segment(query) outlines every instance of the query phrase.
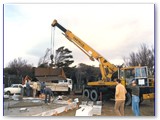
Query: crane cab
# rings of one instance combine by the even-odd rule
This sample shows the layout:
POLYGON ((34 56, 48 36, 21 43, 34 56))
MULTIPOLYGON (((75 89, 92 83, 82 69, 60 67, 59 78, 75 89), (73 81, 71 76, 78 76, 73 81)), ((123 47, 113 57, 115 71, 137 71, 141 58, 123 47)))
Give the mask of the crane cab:
POLYGON ((135 66, 133 67, 121 68, 120 73, 120 79, 125 82, 122 82, 125 84, 123 84, 126 88, 128 92, 127 94, 127 98, 126 102, 128 105, 131 104, 131 94, 132 92, 130 88, 131 83, 133 79, 136 80, 138 87, 139 85, 140 91, 140 102, 144 101, 142 100, 147 100, 154 99, 154 81, 153 79, 149 79, 148 74, 148 67, 146 66, 135 66))
POLYGON ((125 85, 130 85, 133 79, 136 80, 137 84, 140 86, 149 86, 148 74, 148 70, 147 66, 135 66, 137 67, 132 67, 122 68, 120 71, 120 78, 125 81, 125 85))

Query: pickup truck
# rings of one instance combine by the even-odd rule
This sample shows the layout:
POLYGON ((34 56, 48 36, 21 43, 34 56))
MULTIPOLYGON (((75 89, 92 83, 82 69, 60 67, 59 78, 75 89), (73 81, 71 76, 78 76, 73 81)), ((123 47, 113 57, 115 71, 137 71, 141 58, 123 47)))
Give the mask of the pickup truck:
POLYGON ((4 88, 4 94, 10 95, 13 94, 21 94, 21 89, 22 91, 23 85, 21 84, 13 84, 9 87, 4 88))

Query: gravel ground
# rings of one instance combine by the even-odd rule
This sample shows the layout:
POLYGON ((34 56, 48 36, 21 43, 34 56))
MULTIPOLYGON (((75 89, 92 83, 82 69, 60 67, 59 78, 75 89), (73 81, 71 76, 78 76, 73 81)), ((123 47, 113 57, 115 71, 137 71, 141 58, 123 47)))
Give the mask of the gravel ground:
MULTIPOLYGON (((143 101, 140 106, 141 117, 142 116, 155 116, 155 112, 154 101, 145 100, 147 101, 143 101)), ((101 116, 116 116, 115 112, 114 111, 114 107, 115 101, 113 100, 109 100, 107 101, 103 101, 102 105, 102 109, 101 116)), ((75 116, 76 110, 71 110, 67 112, 64 112, 58 115, 59 116, 75 116)), ((125 106, 125 116, 134 116, 132 112, 132 110, 131 106, 125 106)), ((81 99, 81 97, 78 98, 81 99)))
MULTIPOLYGON (((38 102, 33 103, 33 102, 16 101, 10 100, 12 101, 6 100, 4 100, 4 112, 3 110, 4 116, 30 116, 34 114, 36 114, 53 109, 57 107, 63 106, 64 105, 60 105, 52 103, 48 105, 43 103, 45 102, 44 101, 38 102), (19 109, 23 107, 24 108, 25 106, 28 110, 29 108, 29 112, 20 112, 19 109)), ((148 101, 143 101, 140 106, 141 117, 142 116, 155 116, 155 105, 154 101, 150 101, 146 100, 148 101)), ((107 100, 102 102, 102 109, 100 117, 101 116, 116 116, 115 112, 114 111, 114 100, 107 100)), ((81 105, 81 101, 88 101, 88 99, 84 98, 80 95, 72 95, 72 94, 64 98, 66 99, 66 100, 71 98, 73 99, 78 98, 79 100, 78 106, 80 103, 81 105)), ((69 110, 66 112, 64 112, 57 115, 59 116, 75 116, 76 112, 77 109, 80 109, 78 108, 76 109, 69 110)), ((132 112, 131 106, 125 106, 125 116, 134 116, 132 112)), ((95 114, 94 116, 96 116, 95 114)))

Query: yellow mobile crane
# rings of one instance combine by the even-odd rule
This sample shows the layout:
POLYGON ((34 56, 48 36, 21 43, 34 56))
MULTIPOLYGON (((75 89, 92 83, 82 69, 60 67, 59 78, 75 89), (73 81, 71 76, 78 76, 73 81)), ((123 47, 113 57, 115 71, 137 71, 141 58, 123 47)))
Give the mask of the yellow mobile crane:
POLYGON ((141 93, 140 92, 141 98, 142 99, 150 99, 154 97, 154 89, 153 81, 150 85, 149 82, 150 82, 147 77, 148 74, 147 73, 148 71, 147 66, 142 67, 140 66, 135 67, 123 68, 120 69, 106 60, 106 59, 92 48, 79 38, 70 31, 66 29, 55 20, 54 20, 51 25, 53 27, 57 27, 64 32, 65 37, 70 41, 73 43, 89 57, 92 61, 97 60, 99 63, 100 71, 102 76, 101 80, 96 81, 92 82, 88 82, 86 87, 85 87, 82 94, 94 101, 98 100, 99 98, 100 93, 105 93, 111 96, 108 97, 114 97, 116 82, 110 80, 113 74, 114 73, 118 71, 118 77, 121 78, 122 84, 126 87, 127 91, 128 91, 127 96, 126 104, 131 104, 131 90, 128 86, 133 78, 136 79, 139 84, 143 89, 141 93), (132 77, 131 73, 133 73, 132 71, 135 71, 132 77), (106 68, 108 69, 108 73, 106 73, 106 68))

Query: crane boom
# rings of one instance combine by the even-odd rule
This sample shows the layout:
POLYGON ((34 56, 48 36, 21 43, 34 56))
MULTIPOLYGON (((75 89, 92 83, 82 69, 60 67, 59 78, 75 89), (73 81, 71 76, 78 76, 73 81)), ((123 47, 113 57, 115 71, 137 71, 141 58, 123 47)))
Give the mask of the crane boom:
POLYGON ((59 29, 63 31, 66 38, 72 42, 80 49, 92 60, 96 59, 99 63, 100 69, 102 76, 102 80, 99 81, 104 82, 109 78, 109 79, 113 76, 111 75, 119 69, 114 65, 109 62, 101 55, 88 45, 78 37, 75 35, 70 31, 65 28, 56 21, 58 20, 54 20, 51 25, 53 27, 57 26, 59 29), (105 68, 108 68, 109 72, 107 75, 105 68))

